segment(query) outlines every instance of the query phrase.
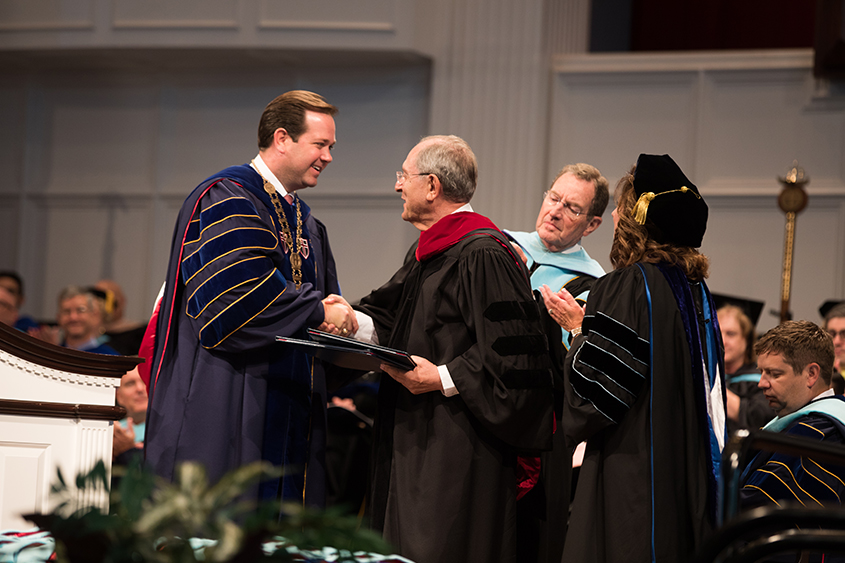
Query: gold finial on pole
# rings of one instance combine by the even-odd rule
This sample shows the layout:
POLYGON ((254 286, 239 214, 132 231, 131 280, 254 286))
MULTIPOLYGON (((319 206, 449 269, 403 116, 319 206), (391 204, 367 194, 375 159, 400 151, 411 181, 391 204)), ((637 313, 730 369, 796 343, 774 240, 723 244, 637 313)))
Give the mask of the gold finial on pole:
POLYGON ((796 223, 796 217, 806 206, 808 202, 808 196, 804 188, 809 182, 809 178, 799 166, 796 159, 786 176, 778 178, 783 187, 778 197, 778 206, 786 215, 786 225, 781 292, 781 303, 780 322, 782 323, 791 318, 789 307, 791 288, 791 280, 793 265, 794 244, 796 223))

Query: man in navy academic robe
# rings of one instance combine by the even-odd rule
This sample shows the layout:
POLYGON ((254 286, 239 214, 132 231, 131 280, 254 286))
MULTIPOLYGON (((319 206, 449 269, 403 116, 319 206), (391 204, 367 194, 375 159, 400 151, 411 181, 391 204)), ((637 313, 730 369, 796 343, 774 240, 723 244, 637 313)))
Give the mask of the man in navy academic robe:
POLYGON ((284 478, 262 483, 257 496, 263 499, 282 498, 318 506, 324 504, 324 460, 326 381, 322 366, 303 353, 275 344, 275 336, 304 336, 308 327, 321 327, 347 333, 357 328, 351 308, 339 295, 323 304, 327 295, 340 293, 335 266, 325 228, 296 194, 296 190, 316 186, 319 175, 332 159, 330 150, 335 143, 334 107, 312 92, 292 91, 275 98, 265 109, 259 125, 259 153, 250 164, 227 168, 202 182, 183 204, 175 229, 166 283, 158 312, 148 379, 150 400, 145 439, 145 461, 159 475, 172 480, 178 463, 189 461, 202 462, 212 483, 233 469, 260 460, 287 467, 284 478))
MULTIPOLYGON (((762 374, 758 384, 778 416, 764 426, 765 430, 832 444, 842 444, 845 439, 845 398, 835 394, 831 388, 834 355, 832 340, 824 330, 809 321, 788 321, 768 331, 755 345, 758 366, 762 374)), ((845 491, 845 468, 822 462, 809 456, 797 456, 781 453, 759 452, 751 461, 742 476, 740 496, 741 505, 746 508, 794 503, 809 507, 840 507, 845 491)))

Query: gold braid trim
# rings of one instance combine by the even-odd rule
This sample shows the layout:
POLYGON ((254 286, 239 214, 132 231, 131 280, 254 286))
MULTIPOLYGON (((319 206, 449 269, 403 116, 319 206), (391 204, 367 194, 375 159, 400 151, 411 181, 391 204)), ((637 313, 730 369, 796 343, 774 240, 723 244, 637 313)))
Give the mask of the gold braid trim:
MULTIPOLYGON (((299 198, 294 194, 293 196, 296 203, 296 217, 297 221, 296 232, 296 237, 294 240, 281 203, 281 199, 278 194, 274 186, 265 178, 259 173, 262 178, 265 191, 270 197, 273 204, 284 235, 287 239, 290 251, 290 258, 292 270, 292 276, 297 290, 301 289, 302 277, 302 259, 301 255, 302 225, 300 202, 299 198)), ((253 159, 252 163, 254 168, 258 172, 253 159)))
POLYGON ((640 226, 645 224, 647 217, 648 208, 652 200, 656 197, 667 194, 676 192, 689 193, 693 195, 700 200, 701 198, 699 194, 697 194, 686 186, 682 186, 681 188, 675 190, 671 190, 657 194, 653 192, 644 192, 639 198, 634 206, 633 211, 634 218, 640 226))

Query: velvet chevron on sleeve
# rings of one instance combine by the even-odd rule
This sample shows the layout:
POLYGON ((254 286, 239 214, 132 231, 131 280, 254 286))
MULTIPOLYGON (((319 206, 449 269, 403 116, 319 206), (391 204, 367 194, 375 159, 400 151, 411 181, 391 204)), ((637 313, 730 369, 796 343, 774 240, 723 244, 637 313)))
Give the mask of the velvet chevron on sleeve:
POLYGON ((636 400, 645 382, 649 366, 649 341, 639 336, 635 330, 601 312, 585 317, 582 329, 592 335, 575 353, 570 381, 573 390, 578 396, 591 403, 595 409, 614 423, 618 424, 636 400))
MULTIPOLYGON (((845 499, 845 468, 809 456, 796 456, 783 453, 758 452, 741 476, 740 504, 744 509, 769 505, 783 506, 790 504, 811 507, 841 508, 845 499)), ((842 444, 845 439, 845 421, 837 417, 835 412, 810 411, 795 418, 781 432, 788 435, 830 444, 842 444)), ((835 396, 816 401, 818 403, 845 402, 842 396, 835 396)), ((845 412, 845 407, 839 406, 839 412, 845 412)))

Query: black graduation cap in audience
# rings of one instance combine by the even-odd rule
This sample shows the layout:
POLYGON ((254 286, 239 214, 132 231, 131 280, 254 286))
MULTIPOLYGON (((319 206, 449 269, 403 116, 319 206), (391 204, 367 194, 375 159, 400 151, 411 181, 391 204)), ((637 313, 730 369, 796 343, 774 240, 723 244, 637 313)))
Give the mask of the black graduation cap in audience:
POLYGON ((819 312, 823 320, 831 310, 836 306, 841 304, 845 304, 845 301, 841 300, 827 300, 818 308, 819 312))
POLYGON ((94 296, 101 299, 106 300, 107 298, 107 293, 99 288, 90 287, 85 288, 85 292, 89 293, 94 296))
POLYGON ((758 323, 764 306, 764 302, 746 298, 727 295, 723 294, 711 293, 717 309, 727 305, 732 305, 740 308, 751 321, 755 328, 758 323))
POLYGON ((85 288, 85 291, 93 296, 102 300, 104 311, 107 316, 111 316, 114 310, 115 303, 114 300, 114 294, 110 291, 100 289, 92 286, 85 288))

